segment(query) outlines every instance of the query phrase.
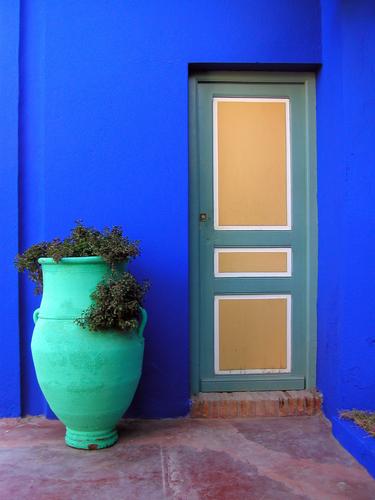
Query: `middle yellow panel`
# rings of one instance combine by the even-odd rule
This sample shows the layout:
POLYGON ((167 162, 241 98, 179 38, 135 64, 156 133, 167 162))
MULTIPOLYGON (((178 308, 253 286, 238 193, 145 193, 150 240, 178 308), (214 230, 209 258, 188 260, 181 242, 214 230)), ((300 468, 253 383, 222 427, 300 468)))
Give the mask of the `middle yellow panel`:
POLYGON ((216 248, 214 252, 215 264, 214 262, 215 277, 290 277, 292 274, 292 252, 291 248, 216 248))

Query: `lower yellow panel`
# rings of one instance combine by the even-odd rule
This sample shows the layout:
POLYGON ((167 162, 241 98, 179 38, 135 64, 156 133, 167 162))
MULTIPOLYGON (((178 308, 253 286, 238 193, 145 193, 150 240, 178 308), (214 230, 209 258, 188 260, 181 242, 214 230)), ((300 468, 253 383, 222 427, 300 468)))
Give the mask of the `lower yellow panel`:
POLYGON ((287 337, 288 305, 287 298, 259 298, 249 299, 219 299, 218 321, 219 345, 219 371, 237 370, 287 369, 287 337))

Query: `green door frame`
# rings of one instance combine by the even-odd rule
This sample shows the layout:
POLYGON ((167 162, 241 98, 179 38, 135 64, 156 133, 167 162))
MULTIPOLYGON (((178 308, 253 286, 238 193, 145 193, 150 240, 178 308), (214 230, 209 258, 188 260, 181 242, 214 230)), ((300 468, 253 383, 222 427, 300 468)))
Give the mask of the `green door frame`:
POLYGON ((200 176, 199 167, 197 99, 199 84, 204 82, 215 83, 256 83, 299 84, 304 86, 306 113, 306 191, 307 195, 306 206, 306 221, 309 225, 306 244, 307 248, 307 260, 308 264, 306 280, 307 295, 306 300, 306 388, 314 388, 316 381, 316 308, 317 286, 317 208, 316 195, 317 191, 316 170, 315 76, 313 73, 246 72, 232 71, 228 72, 210 72, 192 75, 189 80, 189 275, 190 297, 190 348, 191 370, 191 391, 193 395, 200 391, 200 293, 200 274, 199 263, 200 259, 199 218, 200 209, 199 202, 199 182, 200 176))

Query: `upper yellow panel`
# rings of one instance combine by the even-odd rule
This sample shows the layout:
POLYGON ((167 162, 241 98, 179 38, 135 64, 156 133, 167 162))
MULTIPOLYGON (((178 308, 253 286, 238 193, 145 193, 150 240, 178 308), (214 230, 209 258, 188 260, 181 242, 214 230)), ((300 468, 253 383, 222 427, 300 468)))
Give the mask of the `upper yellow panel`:
POLYGON ((286 100, 238 99, 221 100, 215 99, 217 124, 216 137, 216 198, 216 221, 218 226, 288 226, 288 203, 287 110, 288 103, 286 100))

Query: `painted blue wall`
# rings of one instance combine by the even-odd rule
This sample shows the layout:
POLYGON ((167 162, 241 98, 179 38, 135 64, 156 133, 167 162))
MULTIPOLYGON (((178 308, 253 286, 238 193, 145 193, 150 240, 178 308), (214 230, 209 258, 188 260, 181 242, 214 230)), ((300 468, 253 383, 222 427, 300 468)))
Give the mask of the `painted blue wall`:
POLYGON ((375 409, 375 296, 372 290, 375 277, 375 269, 373 248, 375 237, 375 169, 375 3, 370 0, 361 0, 357 2, 333 0, 322 4, 322 54, 323 66, 318 79, 317 107, 318 157, 319 262, 318 323, 318 384, 324 395, 324 408, 329 417, 334 417, 340 409, 350 408, 375 409))
POLYGON ((334 435, 367 469, 375 478, 375 444, 356 426, 338 417, 340 410, 356 408, 375 411, 375 296, 372 289, 375 277, 374 246, 375 211, 374 207, 375 189, 375 3, 371 0, 346 1, 332 0, 322 3, 322 57, 323 65, 318 78, 317 96, 318 181, 319 245, 318 334, 318 385, 324 396, 324 411, 331 420, 334 435))
POLYGON ((0 126, 0 226, 2 230, 2 235, 0 241, 0 252, 2 288, 0 303, 1 328, 0 335, 0 416, 19 416, 21 410, 20 391, 20 372, 18 308, 18 277, 14 272, 12 262, 18 250, 18 89, 19 71, 18 66, 19 44, 19 2, 15 0, 4 0, 1 5, 0 12, 0 102, 1 115, 0 126))
MULTIPOLYGON (((142 240, 143 255, 133 267, 139 277, 149 277, 153 285, 146 304, 150 312, 143 378, 131 414, 152 417, 184 415, 188 412, 189 398, 188 232, 188 63, 222 63, 315 64, 320 62, 320 8, 317 0, 239 0, 235 2, 221 0, 147 1, 70 1, 22 0, 20 19, 20 249, 38 241, 65 234, 77 217, 92 225, 123 224, 129 237, 142 240)), ((22 413, 27 414, 49 413, 36 381, 29 348, 32 331, 32 312, 39 302, 26 280, 21 280, 22 413)), ((11 243, 4 258, 8 264, 5 285, 12 291, 13 302, 5 307, 12 319, 8 327, 16 331, 17 306, 14 274, 10 262, 17 248, 11 243)), ((5 219, 8 234, 13 235, 15 218, 13 190, 6 195, 9 217, 5 219)), ((9 340, 13 373, 18 373, 17 345, 9 340)), ((18 410, 9 410, 7 400, 1 399, 0 414, 18 410)), ((16 165, 9 160, 10 180, 16 175, 16 165)), ((17 30, 15 25, 9 36, 17 39, 17 30)), ((11 119, 16 123, 16 111, 12 110, 11 119)), ((13 70, 17 69, 14 57, 13 70)))

